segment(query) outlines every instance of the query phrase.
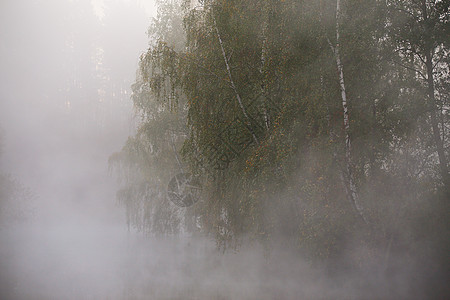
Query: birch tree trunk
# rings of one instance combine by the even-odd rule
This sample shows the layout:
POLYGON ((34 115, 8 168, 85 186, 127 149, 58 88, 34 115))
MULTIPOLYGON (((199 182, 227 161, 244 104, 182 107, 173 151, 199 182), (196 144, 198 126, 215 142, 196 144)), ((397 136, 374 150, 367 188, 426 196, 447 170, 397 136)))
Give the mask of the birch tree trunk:
POLYGON ((246 120, 248 126, 247 126, 249 130, 252 135, 253 139, 256 144, 259 144, 259 140, 257 139, 256 135, 251 126, 252 126, 250 117, 249 117, 245 108, 243 104, 242 99, 237 89, 235 84, 231 73, 231 69, 229 64, 229 60, 226 54, 223 43, 216 21, 215 17, 213 14, 213 18, 215 30, 217 34, 219 43, 220 45, 222 54, 227 71, 227 74, 229 78, 231 86, 234 92, 240 108, 246 120))
POLYGON ((368 222, 363 209, 360 203, 358 194, 354 178, 353 171, 351 151, 350 124, 348 110, 348 102, 344 78, 343 65, 341 60, 340 47, 340 28, 341 6, 340 0, 337 0, 336 5, 336 26, 335 30, 336 40, 336 44, 333 46, 329 39, 328 42, 335 58, 341 94, 343 113, 343 120, 345 140, 345 169, 341 171, 340 177, 345 189, 347 198, 351 203, 360 217, 361 217, 366 224, 368 222))

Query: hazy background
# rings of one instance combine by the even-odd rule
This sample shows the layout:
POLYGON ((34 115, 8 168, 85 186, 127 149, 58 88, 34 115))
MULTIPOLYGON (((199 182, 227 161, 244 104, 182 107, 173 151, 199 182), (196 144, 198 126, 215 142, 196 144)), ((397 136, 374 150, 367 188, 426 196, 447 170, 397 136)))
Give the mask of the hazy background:
POLYGON ((0 74, 0 124, 4 148, 2 160, 2 170, 13 174, 40 196, 40 203, 47 202, 44 211, 58 205, 75 205, 84 209, 87 203, 103 201, 102 205, 110 205, 107 199, 96 200, 95 193, 110 190, 105 187, 110 179, 104 174, 108 155, 120 147, 133 129, 133 115, 131 102, 129 98, 130 86, 134 79, 140 53, 145 50, 148 42, 146 32, 151 12, 135 1, 64 1, 2 1, 0 12, 1 31, 0 74))
POLYGON ((129 98, 131 84, 134 80, 139 56, 147 48, 148 40, 146 33, 154 8, 154 1, 24 0, 5 0, 0 2, 0 126, 2 150, 0 165, 2 174, 8 174, 32 195, 18 206, 27 210, 27 219, 14 224, 3 222, 0 231, 0 299, 98 299, 105 296, 113 283, 108 276, 120 276, 116 266, 125 261, 113 261, 114 257, 127 246, 123 213, 115 202, 115 181, 108 173, 107 156, 119 149, 134 128, 134 116, 129 98))

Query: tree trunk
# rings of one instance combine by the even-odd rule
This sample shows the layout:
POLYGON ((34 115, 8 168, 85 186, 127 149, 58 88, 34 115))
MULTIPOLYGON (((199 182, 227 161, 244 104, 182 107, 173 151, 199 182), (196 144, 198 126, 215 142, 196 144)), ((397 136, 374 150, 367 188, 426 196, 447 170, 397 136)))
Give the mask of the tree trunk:
POLYGON ((350 127, 348 109, 347 103, 348 103, 345 85, 343 67, 340 54, 340 27, 339 21, 341 13, 340 10, 341 9, 340 0, 337 0, 336 5, 336 27, 335 31, 336 37, 336 44, 334 47, 328 39, 328 41, 334 54, 336 63, 341 94, 343 113, 343 120, 345 140, 345 169, 341 171, 341 178, 346 192, 347 198, 353 206, 358 214, 366 224, 368 222, 363 209, 360 203, 354 178, 351 153, 351 148, 350 127))
MULTIPOLYGON (((450 180, 448 170, 448 166, 444 148, 443 141, 441 138, 438 123, 438 119, 436 115, 436 106, 435 91, 433 69, 433 49, 425 49, 425 64, 427 73, 428 97, 428 105, 430 111, 432 130, 433 139, 436 146, 437 151, 439 160, 440 170, 443 182, 447 189, 448 190, 450 184, 450 180)), ((425 0, 422 0, 421 4, 422 14, 425 24, 428 19, 427 9, 425 0)))
POLYGON ((444 183, 448 188, 450 183, 449 178, 448 167, 443 144, 443 140, 441 139, 440 130, 438 124, 438 119, 436 115, 436 102, 434 93, 435 93, 433 73, 431 53, 427 51, 426 56, 427 79, 428 89, 428 106, 430 110, 433 139, 436 146, 437 151, 439 160, 440 170, 441 175, 444 183))
POLYGON ((265 100, 267 91, 266 92, 265 79, 265 72, 267 53, 267 46, 268 40, 267 36, 268 24, 268 17, 266 12, 269 8, 264 9, 265 14, 262 27, 262 46, 261 53, 260 66, 259 71, 261 75, 262 84, 261 85, 261 94, 264 100, 262 109, 263 111, 264 120, 265 126, 267 131, 269 131, 271 122, 270 117, 268 111, 267 104, 265 100))
POLYGON ((256 144, 259 144, 259 140, 257 139, 256 135, 251 126, 252 126, 250 117, 248 115, 241 98, 239 93, 238 92, 233 79, 231 72, 231 68, 230 68, 228 59, 224 48, 223 43, 217 24, 214 15, 213 18, 215 28, 218 38, 221 49, 224 62, 226 66, 227 72, 230 82, 232 88, 234 92, 239 105, 243 114, 246 119, 247 124, 250 131, 252 135, 253 139, 256 144))

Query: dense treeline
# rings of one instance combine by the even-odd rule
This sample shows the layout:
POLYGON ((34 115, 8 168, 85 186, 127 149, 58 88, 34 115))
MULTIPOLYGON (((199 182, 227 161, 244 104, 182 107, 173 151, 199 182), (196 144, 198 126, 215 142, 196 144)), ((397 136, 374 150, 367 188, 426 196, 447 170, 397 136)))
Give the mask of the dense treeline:
POLYGON ((406 255, 437 255, 444 258, 447 250, 449 178, 448 167, 449 87, 450 1, 410 0, 406 1, 340 0, 206 0, 202 1, 159 1, 159 12, 150 28, 151 48, 142 55, 132 98, 142 121, 137 133, 111 160, 124 171, 126 182, 118 195, 127 208, 129 224, 147 232, 173 233, 181 230, 213 234, 220 246, 235 246, 247 240, 258 240, 268 245, 275 242, 299 249, 313 259, 337 258, 355 241, 367 249, 355 259, 361 264, 368 256, 379 255, 388 260, 391 252, 402 249, 406 255), (200 201, 192 207, 180 209, 167 200, 167 183, 180 171, 195 174, 203 185, 200 201), (427 244, 427 249, 415 250, 416 243, 427 244))

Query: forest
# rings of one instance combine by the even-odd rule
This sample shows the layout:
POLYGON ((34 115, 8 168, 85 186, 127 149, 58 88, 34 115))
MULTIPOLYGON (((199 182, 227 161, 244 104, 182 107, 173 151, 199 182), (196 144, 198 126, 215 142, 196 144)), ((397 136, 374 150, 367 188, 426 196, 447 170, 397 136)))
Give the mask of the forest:
POLYGON ((425 284, 429 295, 439 296, 448 291, 439 279, 449 275, 449 135, 450 83, 449 70, 450 2, 445 0, 370 1, 366 0, 201 0, 195 1, 158 1, 158 15, 149 27, 150 47, 141 57, 131 98, 141 119, 136 134, 128 139, 122 150, 110 156, 110 163, 123 180, 117 198, 126 209, 127 225, 146 235, 171 235, 181 233, 212 237, 223 251, 237 250, 250 243, 261 243, 269 253, 275 247, 294 249, 312 263, 328 264, 331 270, 346 267, 359 270, 377 261, 388 272, 394 272, 400 255, 404 263, 419 269, 416 280, 425 284))
POLYGON ((0 299, 446 299, 450 298, 450 164, 450 0, 54 0, 25 0, 0 3, 0 106, 0 299))

